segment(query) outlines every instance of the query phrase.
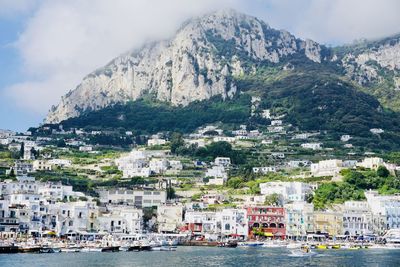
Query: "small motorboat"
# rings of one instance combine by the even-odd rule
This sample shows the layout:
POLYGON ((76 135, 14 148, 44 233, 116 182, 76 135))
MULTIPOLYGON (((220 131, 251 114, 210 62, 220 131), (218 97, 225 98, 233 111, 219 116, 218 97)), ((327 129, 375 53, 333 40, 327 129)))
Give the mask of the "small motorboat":
POLYGON ((286 247, 286 248, 291 249, 299 249, 303 246, 302 245, 301 243, 289 243, 286 247))
POLYGON ((57 253, 61 252, 61 249, 57 247, 53 247, 45 246, 40 248, 40 253, 57 253))
POLYGON ((121 246, 109 246, 108 247, 104 247, 100 248, 101 250, 99 251, 104 252, 118 252, 120 247, 121 246))
POLYGON ((264 243, 262 242, 241 242, 237 244, 239 245, 237 246, 242 247, 262 247, 264 243))
POLYGON ((263 247, 268 248, 272 248, 287 247, 286 243, 280 242, 264 242, 262 246, 263 247))
POLYGON ((74 253, 81 252, 82 248, 81 250, 81 247, 75 246, 68 246, 70 247, 61 248, 61 252, 70 253, 74 253))
POLYGON ((81 252, 102 252, 102 248, 100 247, 85 247, 81 249, 81 252))
POLYGON ((310 251, 305 251, 302 249, 293 249, 295 250, 291 250, 291 254, 289 254, 289 256, 294 257, 309 257, 317 255, 317 253, 313 251, 309 250, 310 251))
POLYGON ((163 246, 159 247, 152 247, 151 250, 154 251, 176 251, 176 248, 178 247, 174 246, 163 246))
POLYGON ((335 244, 330 247, 333 249, 340 249, 341 247, 341 245, 339 244, 335 244))
POLYGON ((219 247, 235 248, 238 246, 238 242, 234 241, 229 241, 225 242, 220 242, 216 245, 219 247))
POLYGON ((288 256, 297 257, 314 256, 318 254, 311 250, 309 246, 303 246, 299 249, 295 249, 291 250, 291 254, 288 256))
POLYGON ((125 252, 129 251, 129 246, 120 246, 119 249, 119 251, 125 252))

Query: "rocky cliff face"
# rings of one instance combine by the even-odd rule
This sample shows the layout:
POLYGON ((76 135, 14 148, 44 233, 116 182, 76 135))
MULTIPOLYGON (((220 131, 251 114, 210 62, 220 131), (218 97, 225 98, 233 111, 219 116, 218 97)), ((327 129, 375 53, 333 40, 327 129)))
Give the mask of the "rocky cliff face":
POLYGON ((389 77, 395 85, 400 77, 400 36, 395 36, 376 41, 369 42, 359 45, 355 45, 352 51, 344 55, 342 59, 342 64, 346 71, 346 75, 362 85, 367 85, 374 82, 380 82, 389 77))
POLYGON ((99 69, 85 77, 77 87, 62 98, 58 106, 53 106, 46 119, 47 123, 56 123, 69 118, 78 116, 86 111, 97 110, 116 103, 122 103, 148 95, 158 100, 169 102, 173 105, 185 105, 196 100, 203 100, 219 94, 224 98, 230 97, 236 93, 237 89, 234 80, 230 77, 249 71, 243 61, 265 61, 277 63, 284 57, 289 57, 296 54, 304 55, 309 60, 319 63, 325 59, 322 55, 320 45, 310 40, 304 41, 296 38, 288 32, 275 30, 256 18, 235 12, 231 10, 224 10, 202 17, 191 20, 184 24, 170 40, 157 42, 149 44, 136 51, 127 53, 115 59, 103 68, 99 69))

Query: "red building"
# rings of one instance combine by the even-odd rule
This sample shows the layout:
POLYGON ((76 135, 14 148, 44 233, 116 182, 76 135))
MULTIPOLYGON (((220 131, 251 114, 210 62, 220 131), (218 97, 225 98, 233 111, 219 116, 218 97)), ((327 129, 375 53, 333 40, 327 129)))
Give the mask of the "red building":
POLYGON ((257 235, 277 239, 284 239, 286 234, 285 213, 285 209, 281 207, 261 206, 256 206, 252 207, 247 207, 247 212, 249 227, 249 238, 253 238, 257 235))

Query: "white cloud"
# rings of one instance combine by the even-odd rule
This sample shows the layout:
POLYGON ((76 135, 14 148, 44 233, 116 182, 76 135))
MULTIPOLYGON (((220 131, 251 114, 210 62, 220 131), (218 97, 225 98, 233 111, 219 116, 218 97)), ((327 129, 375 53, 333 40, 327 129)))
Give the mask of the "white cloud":
POLYGON ((255 0, 139 0, 88 0, 84 1, 74 0, 65 1, 59 0, 0 0, 0 15, 5 13, 33 11, 26 22, 26 26, 15 45, 23 60, 21 82, 6 89, 5 95, 21 107, 44 115, 51 105, 59 102, 61 96, 75 87, 85 75, 102 66, 116 56, 130 49, 137 47, 147 40, 170 37, 184 19, 222 7, 231 7, 260 17, 274 27, 287 29, 304 38, 311 38, 324 43, 332 43, 349 42, 356 38, 365 37, 371 38, 387 35, 399 31, 400 17, 397 13, 400 9, 400 1, 396 0, 255 0))
POLYGON ((0 0, 0 17, 8 17, 13 16, 17 14, 23 14, 28 12, 32 10, 36 5, 38 1, 39 0, 0 0))
POLYGON ((295 0, 257 0, 258 9, 253 12, 274 26, 287 29, 299 36, 305 38, 310 38, 323 43, 333 43, 338 44, 351 42, 356 39, 363 38, 377 38, 386 36, 400 32, 400 1, 396 0, 295 0))
POLYGON ((195 0, 148 0, 144 1, 136 0, 90 0, 86 1, 72 0, 68 1, 56 0, 43 0, 27 22, 27 26, 15 44, 23 60, 23 77, 25 81, 5 89, 5 96, 10 98, 23 108, 42 114, 46 113, 52 104, 57 104, 61 96, 76 86, 83 77, 97 68, 102 66, 118 55, 142 44, 147 40, 150 40, 169 37, 184 20, 192 16, 230 5, 237 1, 227 0, 217 2, 212 0, 199 1, 195 0))

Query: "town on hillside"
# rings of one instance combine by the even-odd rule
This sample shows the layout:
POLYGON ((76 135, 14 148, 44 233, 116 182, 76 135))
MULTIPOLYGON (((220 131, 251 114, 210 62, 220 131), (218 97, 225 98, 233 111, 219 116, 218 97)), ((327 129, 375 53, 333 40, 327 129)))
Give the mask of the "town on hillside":
MULTIPOLYGON (((82 129, 44 126, 24 133, 1 130, 0 138, 0 239, 7 244, 36 244, 44 239, 77 244, 88 242, 120 242, 137 239, 144 248, 167 242, 175 244, 207 245, 230 244, 234 242, 251 245, 281 242, 312 241, 323 247, 330 242, 344 242, 342 246, 359 242, 384 245, 390 243, 400 226, 400 186, 399 175, 400 154, 373 152, 352 144, 352 135, 334 137, 323 132, 302 132, 285 123, 285 115, 275 116, 265 109, 262 115, 270 121, 264 128, 253 128, 247 124, 238 126, 218 124, 206 125, 191 133, 163 132, 154 135, 122 130, 82 129)), ((371 129, 377 136, 384 130, 371 129)))

